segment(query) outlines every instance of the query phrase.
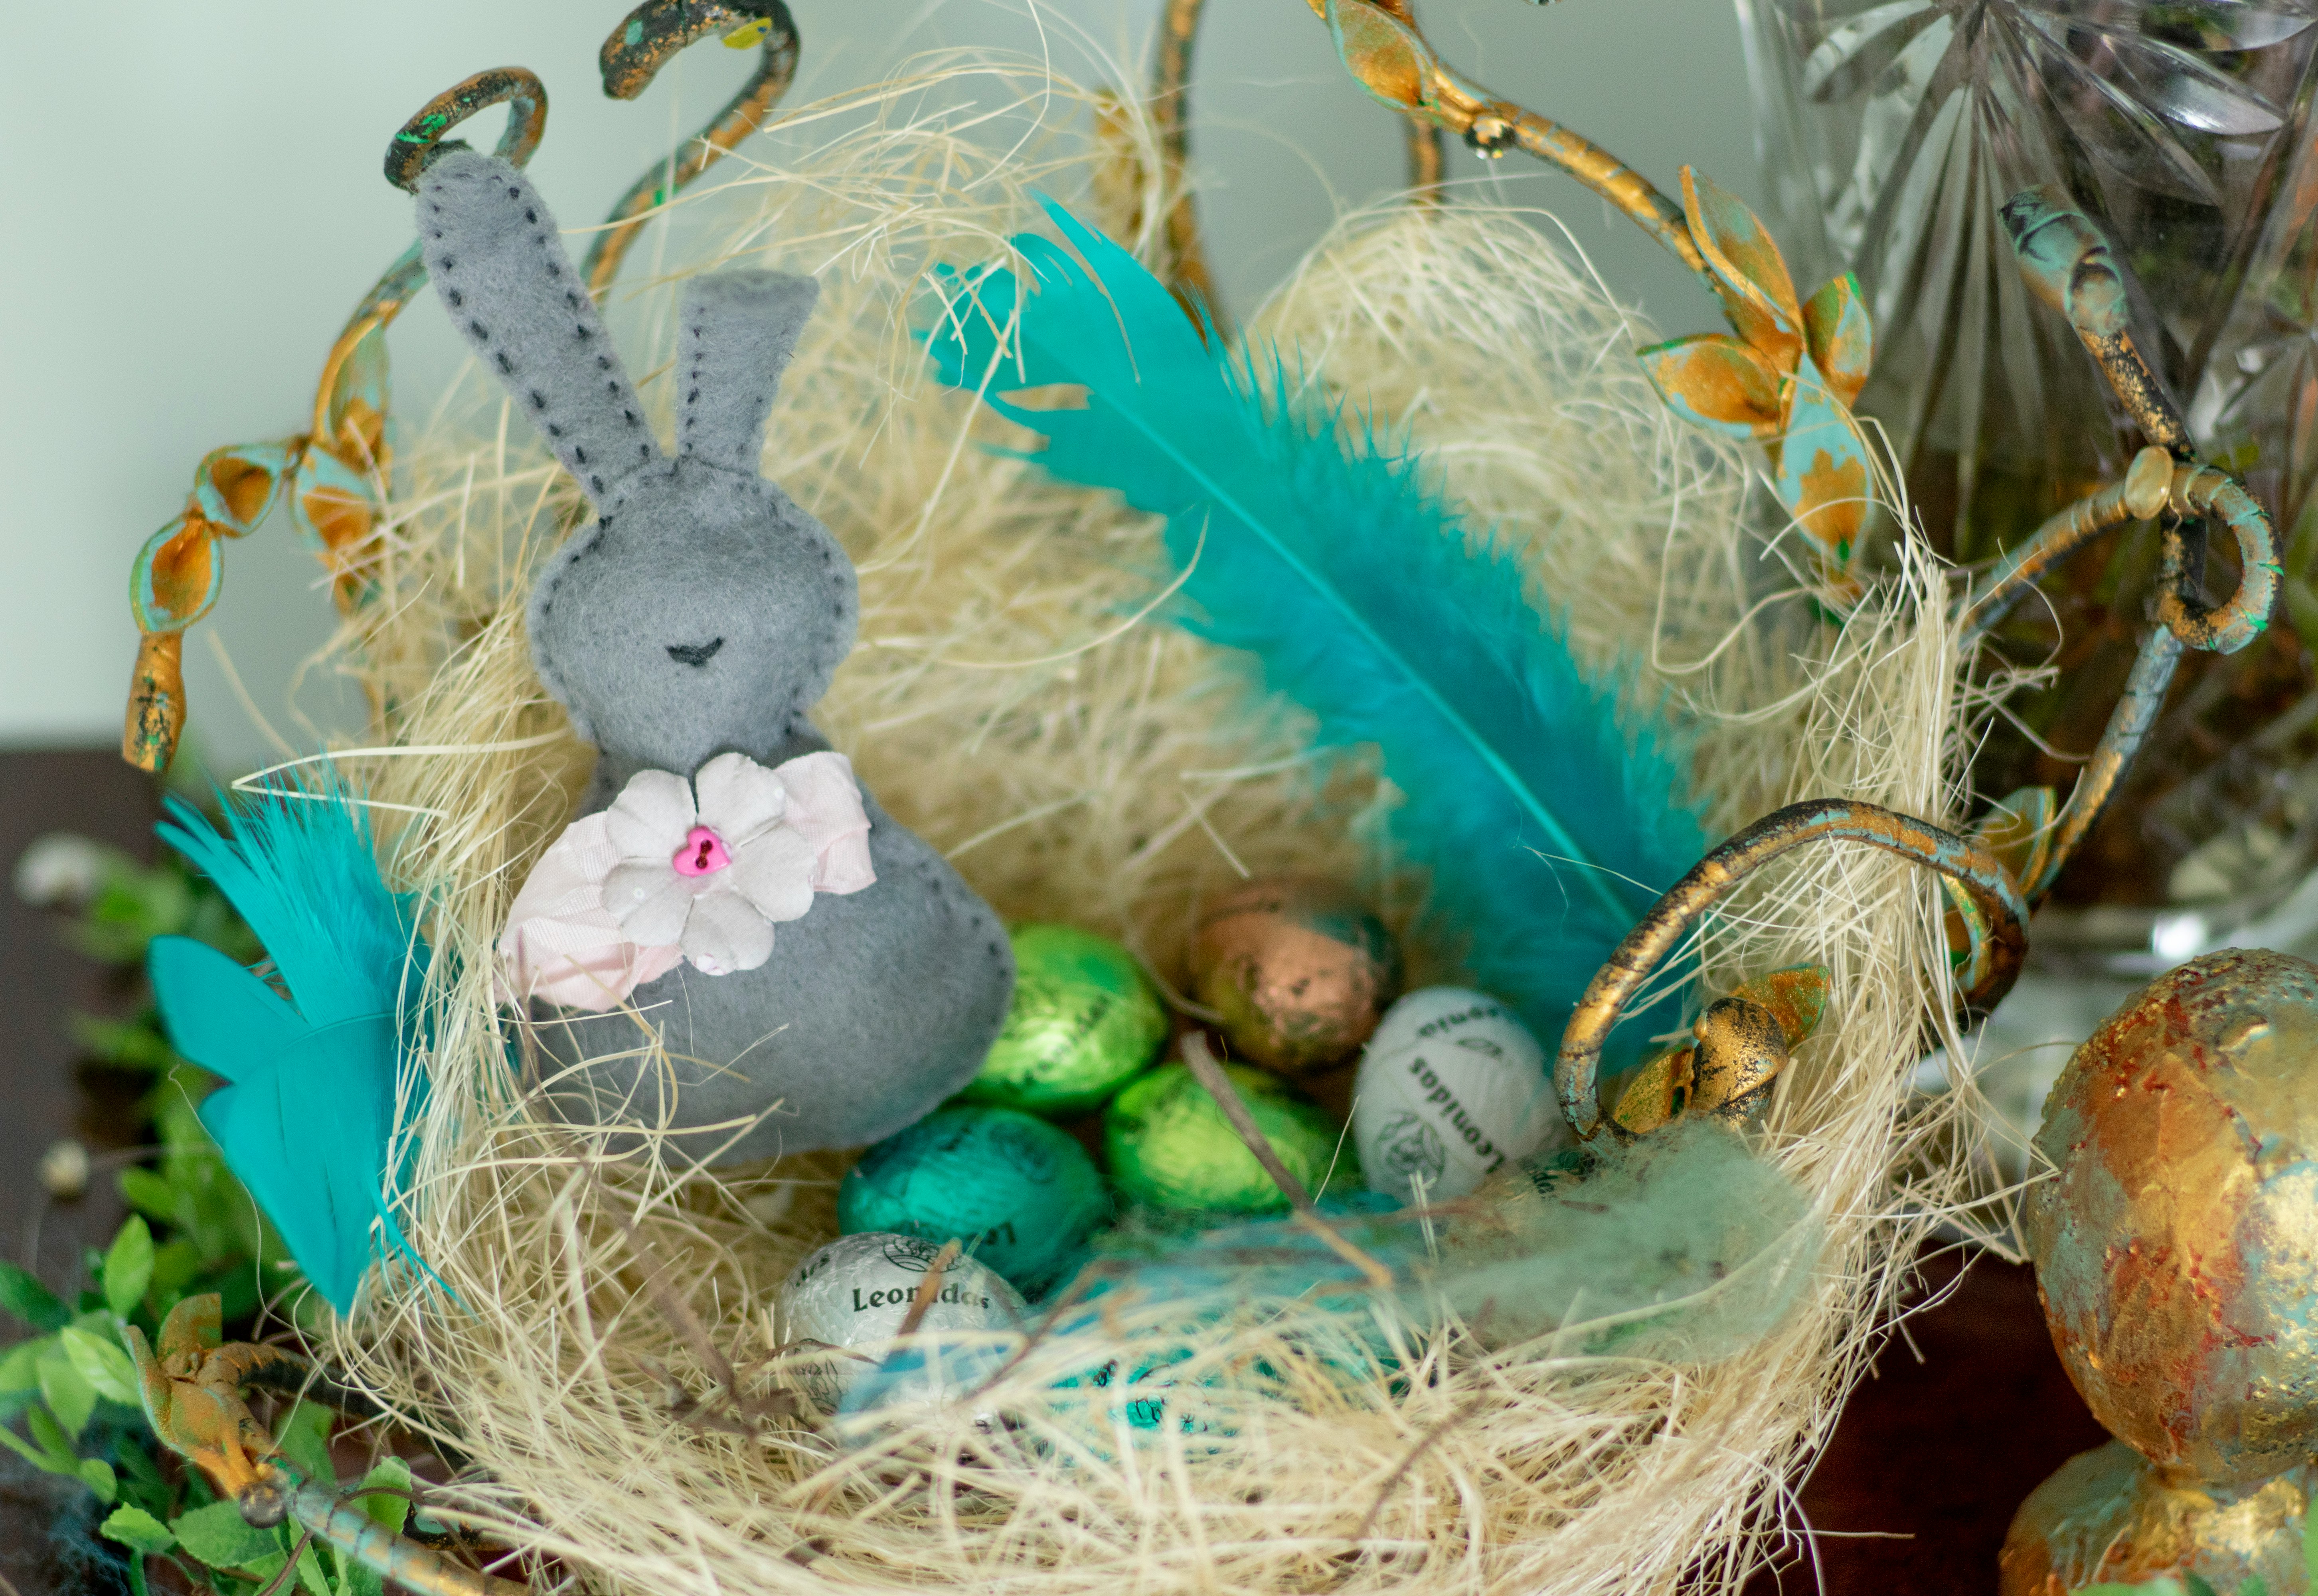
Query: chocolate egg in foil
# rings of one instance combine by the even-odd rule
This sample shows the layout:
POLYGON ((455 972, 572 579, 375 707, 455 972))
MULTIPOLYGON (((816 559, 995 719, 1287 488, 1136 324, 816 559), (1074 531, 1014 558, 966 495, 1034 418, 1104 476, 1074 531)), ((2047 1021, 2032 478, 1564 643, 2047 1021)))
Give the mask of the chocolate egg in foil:
POLYGON ((1406 1201, 1445 1201, 1469 1195, 1494 1170, 1537 1153, 1571 1145, 1575 1141, 1558 1104, 1545 1053, 1534 1036, 1495 1000, 1477 991, 1453 987, 1428 987, 1411 992, 1393 1006, 1367 1045, 1356 1079, 1352 1126, 1364 1173, 1371 1189, 1406 1201))
MULTIPOLYGON (((1169 1064, 1146 1073, 1113 1099, 1104 1115, 1104 1147, 1113 1180, 1127 1199, 1167 1209, 1253 1215, 1285 1209, 1289 1202, 1228 1122, 1213 1098, 1184 1065, 1169 1064)), ((1284 1166, 1316 1196, 1325 1182, 1334 1188, 1356 1188, 1360 1179, 1354 1152, 1327 1113, 1278 1078, 1242 1065, 1226 1065, 1228 1076, 1284 1166)))
POLYGON ((1197 1001, 1217 1012, 1234 1056, 1294 1077, 1324 1070, 1351 1056, 1369 1037, 1402 985, 1402 955, 1390 932, 1357 896, 1338 883, 1310 877, 1285 876, 1256 880, 1212 902, 1200 918, 1190 949, 1191 977, 1197 1001))
POLYGON ((1071 1134, 1029 1115, 1002 1107, 965 1104, 941 1109, 868 1150, 841 1180, 836 1203, 840 1227, 845 1232, 894 1232, 936 1243, 957 1238, 975 1260, 993 1269, 1029 1297, 1037 1298, 1075 1262, 1090 1233, 1109 1215, 1111 1201, 1092 1158, 1071 1134))
POLYGON ((945 1269, 913 1340, 911 1375, 879 1381, 879 1361, 888 1354, 940 1249, 934 1242, 893 1233, 867 1233, 841 1237, 811 1254, 797 1266, 780 1289, 778 1331, 784 1343, 809 1340, 831 1348, 799 1367, 802 1385, 824 1411, 833 1412, 866 1392, 881 1401, 938 1401, 995 1369, 1008 1354, 1008 1332, 1020 1332, 1028 1311, 1020 1296, 998 1273, 969 1258, 957 1257, 945 1269))
POLYGON ((1168 1018, 1159 995, 1132 955, 1118 943, 1071 926, 1025 923, 1011 934, 1018 973, 1008 1017, 979 1073, 962 1095, 969 1101, 995 1104, 1051 1117, 1071 1117, 1094 1109, 1153 1059, 1168 1035, 1168 1018))

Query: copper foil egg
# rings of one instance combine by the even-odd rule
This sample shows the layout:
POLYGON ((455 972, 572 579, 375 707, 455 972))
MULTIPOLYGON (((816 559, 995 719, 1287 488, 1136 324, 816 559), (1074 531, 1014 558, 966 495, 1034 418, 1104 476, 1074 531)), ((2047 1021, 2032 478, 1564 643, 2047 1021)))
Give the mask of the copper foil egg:
POLYGON ((1316 878, 1283 876, 1258 879, 1212 902, 1199 920, 1190 953, 1194 991, 1199 1002, 1218 1012, 1235 1056, 1290 1076, 1308 1074, 1342 1062, 1360 1049, 1401 989, 1401 953, 1390 932, 1357 896, 1338 883, 1316 878))

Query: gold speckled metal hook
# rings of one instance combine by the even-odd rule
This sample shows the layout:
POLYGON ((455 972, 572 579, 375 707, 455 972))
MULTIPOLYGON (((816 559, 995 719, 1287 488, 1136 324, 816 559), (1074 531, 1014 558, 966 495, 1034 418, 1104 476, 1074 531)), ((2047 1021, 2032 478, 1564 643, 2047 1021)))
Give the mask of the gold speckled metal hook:
POLYGON ((643 174, 618 202, 588 250, 581 268, 590 293, 600 299, 616 276, 625 253, 651 214, 757 130, 794 80, 801 49, 795 26, 783 0, 647 0, 606 38, 598 56, 606 95, 628 101, 641 94, 668 61, 691 45, 713 35, 734 49, 761 45, 758 67, 741 88, 709 124, 643 174))
MULTIPOLYGON (((1964 891, 1987 927, 1984 973, 1962 997, 1967 1007, 1985 1010, 2008 991, 2026 956, 2027 909, 2018 888, 1996 857, 1971 840, 1910 817, 1860 801, 1823 799, 1791 805, 1756 821, 1710 852, 1643 916, 1589 983, 1563 1034, 1555 1069, 1556 1089, 1565 1115, 1581 1139, 1591 1140, 1604 1131, 1605 1120, 1599 1100, 1598 1071, 1603 1047, 1628 1002, 1703 915, 1754 871, 1782 855, 1817 841, 1851 841, 1883 849, 1935 870, 1964 891)), ((1731 1095, 1745 1096, 1750 1083, 1733 1083, 1731 1095)))

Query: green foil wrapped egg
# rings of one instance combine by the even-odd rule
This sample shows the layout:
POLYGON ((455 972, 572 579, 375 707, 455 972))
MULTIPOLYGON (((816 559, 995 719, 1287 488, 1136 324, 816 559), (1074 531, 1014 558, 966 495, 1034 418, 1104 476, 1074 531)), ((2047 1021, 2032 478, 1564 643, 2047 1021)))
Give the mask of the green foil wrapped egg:
MULTIPOLYGON (((1103 1115, 1105 1151, 1113 1181, 1129 1200, 1170 1209, 1255 1214, 1284 1210, 1289 1203, 1229 1124, 1217 1104, 1182 1064, 1169 1064, 1145 1073, 1114 1098, 1103 1115)), ((1346 1188, 1361 1184, 1355 1159, 1330 1116, 1278 1077, 1244 1064, 1224 1066, 1256 1123, 1285 1166, 1316 1197, 1325 1179, 1346 1188)))
POLYGON ((1115 942, 1073 927, 1034 923, 1016 927, 1011 934, 1017 973, 1009 1015, 978 1075, 962 1094, 968 1101, 990 1103, 1056 1118, 1075 1116, 1095 1108, 1149 1063, 1166 1037, 1169 1022, 1159 995, 1131 955, 1115 942))
POLYGON ((976 1260, 1035 1299, 1074 1262, 1088 1234, 1109 1216, 1111 1202, 1093 1161, 1074 1138, 1044 1121, 1012 1108, 960 1104, 944 1108, 869 1149, 840 1182, 836 1207, 843 1233, 885 1232, 916 1237, 938 1244, 956 1237, 976 1260))

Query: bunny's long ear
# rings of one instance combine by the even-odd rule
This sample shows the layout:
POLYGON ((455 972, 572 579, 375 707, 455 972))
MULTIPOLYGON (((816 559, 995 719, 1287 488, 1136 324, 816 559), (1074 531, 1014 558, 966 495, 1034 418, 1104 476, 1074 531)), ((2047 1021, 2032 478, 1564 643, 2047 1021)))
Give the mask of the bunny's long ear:
POLYGON ((679 408, 678 454, 752 475, 759 471, 765 427, 784 371, 818 299, 818 284, 810 277, 763 271, 727 271, 693 280, 683 301, 679 364, 684 388, 679 408))
POLYGON ((551 213, 525 176, 504 160, 457 149, 439 157, 419 180, 417 211, 427 269, 454 324, 545 436, 561 460, 600 510, 610 489, 639 468, 663 458, 582 281, 566 256, 551 213))

